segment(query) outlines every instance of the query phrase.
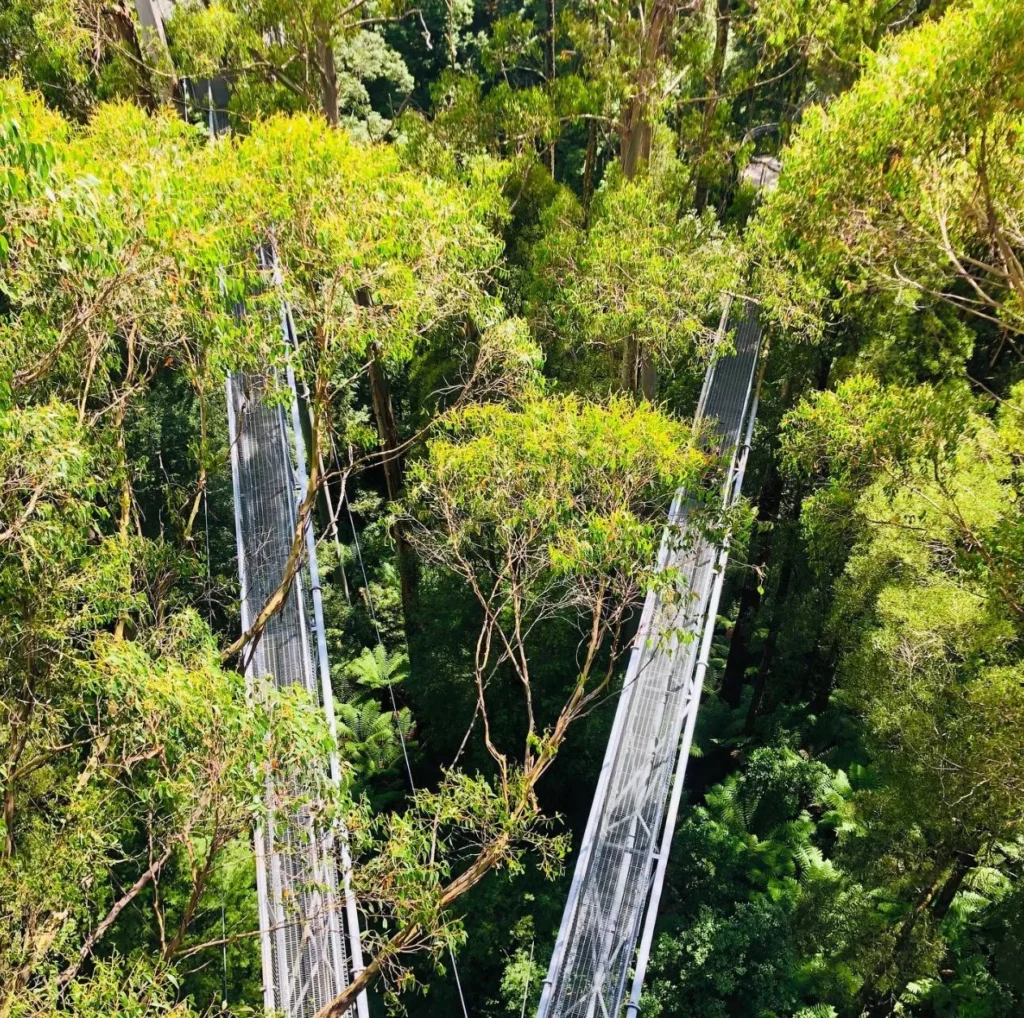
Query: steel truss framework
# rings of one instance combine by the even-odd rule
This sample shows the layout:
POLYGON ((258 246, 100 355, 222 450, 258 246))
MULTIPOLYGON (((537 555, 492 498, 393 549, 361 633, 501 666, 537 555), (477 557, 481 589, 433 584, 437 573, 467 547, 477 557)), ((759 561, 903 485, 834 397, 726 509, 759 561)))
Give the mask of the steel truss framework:
MULTIPOLYGON (((351 867, 344 830, 319 830, 305 810, 291 811, 276 808, 283 794, 296 792, 267 781, 267 820, 254 832, 265 1007, 289 1018, 310 1018, 345 988, 362 967, 358 918, 350 883, 351 867)), ((243 632, 247 630, 282 581, 295 532, 298 508, 307 487, 305 446, 294 376, 289 366, 284 376, 232 373, 226 382, 243 632), (280 398, 282 387, 291 401, 287 412, 280 398)), ((300 683, 323 707, 333 736, 336 732, 313 529, 306 527, 304 563, 281 610, 268 623, 246 665, 247 680, 270 676, 279 688, 300 683)), ((288 308, 282 303, 281 323, 286 343, 294 346, 295 336, 288 308)), ((369 1018, 365 993, 359 996, 352 1014, 369 1018)), ((335 782, 340 778, 339 761, 335 755, 326 763, 335 782)))
MULTIPOLYGON (((622 1007, 631 968, 633 973, 626 1018, 636 1018, 674 826, 680 800, 723 581, 728 549, 686 531, 690 504, 682 490, 674 500, 659 557, 659 568, 679 570, 679 597, 662 599, 653 593, 647 598, 629 664, 538 1012, 538 1018, 617 1018, 622 1007)), ((735 352, 713 363, 705 378, 696 416, 715 422, 711 446, 730 463, 723 491, 723 504, 730 507, 739 495, 757 409, 756 377, 761 335, 754 306, 748 303, 735 322, 735 352)), ((730 320, 728 308, 718 334, 721 339, 730 320)))

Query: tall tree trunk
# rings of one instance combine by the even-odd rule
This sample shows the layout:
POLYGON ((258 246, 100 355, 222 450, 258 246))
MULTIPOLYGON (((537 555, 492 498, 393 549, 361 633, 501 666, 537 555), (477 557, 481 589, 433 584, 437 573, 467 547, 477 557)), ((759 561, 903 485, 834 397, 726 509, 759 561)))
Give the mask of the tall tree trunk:
MULTIPOLYGON (((389 500, 396 501, 400 496, 403 488, 404 478, 403 458, 400 451, 401 445, 395 420, 388 381, 381 362, 379 350, 375 343, 371 348, 369 372, 373 412, 384 455, 383 468, 389 500)), ((392 534, 395 541, 405 624, 408 637, 413 624, 415 600, 418 583, 418 571, 414 552, 407 539, 403 528, 397 520, 392 527, 392 534)))
POLYGON ((652 127, 650 116, 653 92, 657 86, 659 63, 662 56, 668 27, 676 5, 670 0, 654 0, 645 35, 641 43, 641 56, 634 92, 623 113, 620 129, 620 158, 623 171, 627 178, 632 178, 641 164, 649 161, 651 153, 652 127))
POLYGON ((967 853, 959 853, 954 867, 936 896, 932 905, 932 912, 935 919, 939 922, 946 917, 952 904, 964 881, 977 864, 977 859, 975 855, 967 853))
POLYGON ((708 94, 703 106, 701 127, 696 160, 697 179, 695 189, 694 204, 698 212, 703 212, 707 205, 710 182, 710 174, 706 165, 714 119, 719 101, 730 30, 730 0, 717 0, 715 41, 707 79, 708 94))
POLYGON ((337 127, 340 121, 339 93, 334 50, 330 40, 317 44, 321 83, 322 107, 326 119, 330 126, 337 127))
POLYGON ((633 178, 640 166, 649 161, 651 153, 652 129, 651 125, 646 119, 642 104, 639 98, 635 98, 628 106, 620 134, 620 159, 624 175, 628 178, 633 178))
POLYGON ((136 0, 135 6, 137 19, 132 18, 127 0, 120 0, 107 9, 106 14, 117 38, 126 46, 140 66, 146 69, 147 94, 143 97, 145 106, 154 110, 164 103, 171 101, 175 86, 175 79, 159 10, 151 0, 136 0))
MULTIPOLYGON (((650 161, 653 131, 650 115, 653 93, 657 85, 659 64, 663 53, 668 28, 675 10, 675 4, 666 0, 655 0, 647 24, 647 30, 641 44, 641 60, 637 75, 635 92, 623 112, 620 128, 620 163, 627 180, 633 178, 639 169, 650 161)), ((657 387, 657 372, 649 352, 644 346, 631 339, 625 345, 621 372, 624 388, 649 400, 654 398, 657 387)))
POLYGON ((15 786, 17 766, 28 742, 29 734, 29 722, 35 703, 31 682, 26 679, 23 683, 17 709, 13 713, 10 725, 10 735, 4 756, 7 772, 6 786, 4 790, 3 817, 5 831, 0 860, 5 861, 10 859, 14 851, 14 819, 16 803, 15 786))
MULTIPOLYGON (((370 350, 369 377, 373 413, 384 455, 383 467, 388 498, 393 501, 398 500, 404 485, 404 461, 387 378, 381 362, 379 347, 374 343, 370 350)), ((396 553, 407 638, 411 635, 419 576, 415 554, 400 523, 396 520, 391 531, 396 545, 396 553)), ((356 293, 357 304, 368 308, 373 302, 368 288, 360 287, 356 293)))
POLYGON ((749 645, 761 599, 760 590, 764 568, 770 560, 775 527, 771 525, 777 520, 783 489, 782 478, 773 455, 768 465, 758 499, 758 528, 754 550, 749 562, 749 570, 741 593, 736 625, 731 638, 719 696, 733 708, 739 704, 746 672, 749 662, 749 645), (769 524, 762 529, 760 524, 769 524))

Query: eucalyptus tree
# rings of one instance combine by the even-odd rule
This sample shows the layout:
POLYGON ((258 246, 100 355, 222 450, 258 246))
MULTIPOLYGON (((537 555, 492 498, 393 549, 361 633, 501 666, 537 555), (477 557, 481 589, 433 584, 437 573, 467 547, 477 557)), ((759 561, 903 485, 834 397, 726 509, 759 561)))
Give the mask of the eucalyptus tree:
POLYGON ((563 191, 542 215, 542 236, 533 247, 533 286, 529 312, 541 337, 550 345, 559 340, 575 352, 586 353, 604 369, 597 384, 612 384, 650 399, 656 398, 657 370, 692 372, 710 359, 725 294, 740 291, 744 265, 743 252, 734 235, 720 228, 711 215, 676 214, 673 192, 665 179, 671 175, 671 161, 667 170, 630 180, 613 173, 596 197, 588 225, 584 223, 584 211, 571 192, 563 191))
MULTIPOLYGON (((388 82, 397 96, 410 92, 414 83, 402 57, 387 44, 379 29, 388 23, 420 14, 403 0, 341 0, 337 2, 278 2, 274 0, 228 0, 212 4, 186 3, 176 6, 167 26, 177 73, 204 78, 227 72, 232 82, 232 107, 244 117, 299 110, 318 110, 332 126, 359 119, 373 134, 381 134, 389 124, 372 110, 366 84, 377 79, 388 82)), ((424 25, 424 45, 432 45, 430 34, 424 25)))
MULTIPOLYGON (((476 162, 464 185, 453 185, 406 171, 394 148, 369 148, 311 118, 298 117, 269 120, 224 156, 232 179, 245 184, 224 194, 224 215, 252 236, 269 231, 281 268, 281 295, 288 303, 302 342, 292 361, 309 397, 311 475, 293 547, 294 563, 302 556, 300 530, 311 510, 334 444, 349 472, 361 454, 347 450, 370 450, 370 462, 382 465, 390 499, 401 495, 403 459, 415 435, 400 435, 385 377, 401 371, 432 342, 454 340, 456 368, 466 385, 456 386, 455 401, 500 385, 521 370, 529 371, 535 355, 527 337, 506 316, 494 289, 493 272, 503 248, 493 229, 504 218, 504 203, 497 186, 501 170, 486 160, 476 162), (372 413, 381 446, 377 449, 362 412, 353 402, 354 386, 366 374, 370 386, 372 413), (475 324, 471 338, 466 322, 475 324)), ((413 613, 415 566, 400 526, 394 528, 407 625, 413 613)), ((267 619, 264 615, 243 641, 255 634, 267 619)))
POLYGON ((727 0, 647 0, 636 4, 569 2, 541 13, 498 6, 484 41, 466 40, 458 71, 442 74, 433 92, 437 128, 457 146, 491 146, 507 156, 561 152, 551 171, 578 189, 587 208, 604 166, 615 162, 629 179, 651 161, 655 148, 667 146, 680 154, 681 205, 703 211, 709 201, 725 210, 747 158, 755 150, 777 151, 809 105, 840 93, 859 74, 862 55, 941 8, 906 0, 891 4, 877 0, 838 5, 826 0, 743 4, 727 0))
POLYGON ((857 974, 854 992, 842 1004, 848 1014, 887 1015, 912 1003, 931 970, 945 966, 965 981, 949 918, 993 868, 1010 881, 1019 826, 1020 772, 1013 719, 1020 710, 1020 520, 1016 510, 1020 440, 1019 363, 1020 168, 1018 71, 1023 55, 1020 6, 975 0, 883 47, 851 90, 825 110, 808 112, 789 152, 778 190, 767 199, 754 232, 766 307, 774 317, 815 338, 828 330, 841 337, 833 390, 807 396, 789 414, 783 427, 783 456, 811 494, 804 502, 800 524, 810 560, 830 595, 824 637, 834 651, 835 671, 817 680, 836 708, 856 719, 878 778, 857 796, 865 828, 843 848, 844 862, 878 897, 864 915, 877 939, 852 944, 847 957, 857 974))
POLYGON ((853 552, 845 566, 831 614, 839 648, 836 700, 862 718, 867 743, 886 784, 862 798, 871 825, 864 838, 875 861, 860 863, 884 892, 875 920, 882 935, 855 1002, 875 1014, 889 1014, 925 963, 920 954, 971 872, 1000 858, 1020 832, 1023 775, 1017 718, 1021 712, 1022 555, 1018 458, 1023 444, 1019 383, 991 419, 965 389, 883 387, 871 379, 853 378, 794 411, 787 425, 786 452, 800 469, 816 471, 827 462, 829 480, 804 506, 804 525, 817 545, 853 539, 853 552))
MULTIPOLYGON (((22 1014, 57 1007, 60 1000, 99 1000, 123 974, 123 987, 108 1002, 129 1011, 150 993, 166 998, 198 915, 208 909, 212 875, 258 819, 264 777, 273 765, 296 777, 327 750, 327 734, 312 704, 267 690, 250 703, 240 677, 220 668, 212 635, 189 604, 198 563, 188 536, 197 475, 163 531, 142 517, 137 492, 147 470, 127 454, 155 376, 176 369, 201 393, 210 376, 207 356, 219 327, 231 335, 233 315, 223 307, 216 268, 229 253, 189 180, 209 153, 189 127, 127 106, 104 108, 86 131, 76 131, 11 82, 5 82, 0 100, 0 153, 4 183, 0 278, 4 299, 0 346, 3 398, 0 452, 0 643, 5 662, 0 705, 3 771, 2 956, 3 1014, 22 1014), (121 963, 109 953, 120 923, 144 904, 155 921, 148 959, 121 963), (100 984, 89 979, 99 955, 100 984)), ((313 786, 309 809, 326 815, 347 799, 345 787, 313 786)))
POLYGON ((766 284, 766 291, 786 295, 785 275, 830 296, 839 312, 884 299, 897 312, 946 301, 979 327, 987 321, 1013 334, 1021 331, 1022 198, 1021 97, 1024 15, 1019 5, 977 1, 957 8, 885 48, 870 64, 862 82, 828 108, 809 112, 788 155, 778 190, 766 204, 760 228, 767 243, 764 255, 780 285, 766 284))
POLYGON ((471 405, 446 417, 443 431, 428 442, 426 456, 412 467, 406 508, 410 539, 432 565, 455 575, 467 586, 480 611, 480 629, 473 641, 474 720, 493 766, 491 776, 449 770, 438 789, 417 792, 407 813, 382 816, 367 834, 355 879, 371 917, 371 958, 364 972, 320 1016, 341 1016, 360 989, 383 975, 397 989, 411 984, 408 957, 426 950, 435 960, 462 940, 461 924, 451 907, 493 870, 520 872, 528 855, 536 858, 546 873, 557 872, 567 847, 564 835, 554 834, 537 800, 537 784, 552 766, 571 726, 609 692, 619 659, 628 647, 628 622, 648 589, 673 583, 676 577, 655 571, 656 551, 668 503, 681 482, 696 490, 710 465, 692 442, 692 429, 648 405, 617 399, 595 405, 576 398, 527 395, 519 401, 471 405), (530 674, 542 649, 536 635, 544 620, 569 619, 579 628, 581 644, 576 668, 567 667, 554 710, 537 694, 530 674), (521 732, 497 731, 491 723, 490 704, 499 683, 521 691, 521 732))
MULTIPOLYGON (((473 392, 499 394, 533 371, 536 354, 488 290, 489 271, 500 247, 488 226, 502 206, 482 166, 476 189, 406 175, 394 153, 356 145, 341 133, 308 118, 272 121, 247 138, 210 146, 204 134, 172 117, 127 106, 100 107, 86 128, 73 127, 11 81, 0 91, 0 283, 4 298, 0 329, 0 643, 5 662, 0 704, 2 787, 3 1013, 21 1014, 79 999, 131 1011, 130 994, 164 1000, 194 955, 212 948, 196 931, 208 926, 210 898, 227 867, 246 855, 247 830, 259 817, 267 769, 299 778, 329 751, 317 709, 298 693, 246 688, 194 608, 231 598, 203 579, 203 542, 197 539, 213 483, 226 467, 226 438, 219 427, 224 371, 281 369, 289 361, 310 386, 314 454, 333 435, 344 463, 376 456, 376 438, 352 400, 371 345, 398 362, 455 320, 460 334, 468 308, 484 326, 482 337, 466 343, 467 379, 473 392), (270 238, 285 268, 282 283, 304 341, 298 351, 281 342, 281 294, 258 269, 254 248, 270 238), (151 419, 167 385, 189 395, 177 411, 187 448, 170 453, 151 419), (375 296, 371 307, 357 300, 360 287, 375 296)), ((349 769, 383 767, 394 750, 373 731, 347 765, 342 787, 293 782, 307 793, 295 804, 329 820, 343 810, 357 828, 367 823, 350 799, 349 769)), ((232 943, 256 935, 252 909, 228 933, 232 943)), ((302 526, 324 476, 315 457, 302 526)))

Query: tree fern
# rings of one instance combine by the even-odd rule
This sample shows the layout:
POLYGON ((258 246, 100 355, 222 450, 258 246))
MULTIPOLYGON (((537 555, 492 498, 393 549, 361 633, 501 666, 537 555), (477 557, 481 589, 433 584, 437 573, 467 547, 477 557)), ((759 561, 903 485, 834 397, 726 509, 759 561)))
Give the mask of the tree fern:
POLYGON ((389 653, 379 644, 372 649, 364 648, 360 656, 350 663, 346 669, 348 676, 360 685, 372 690, 378 690, 402 682, 408 674, 409 662, 408 655, 400 651, 389 653))
POLYGON ((837 1018, 837 1012, 835 1008, 827 1004, 822 1003, 803 1008, 793 1014, 793 1018, 837 1018))
POLYGON ((401 740, 410 741, 414 728, 411 713, 406 707, 397 712, 385 711, 375 699, 340 703, 337 708, 339 738, 342 754, 353 766, 364 781, 388 772, 394 767, 402 755, 401 740))

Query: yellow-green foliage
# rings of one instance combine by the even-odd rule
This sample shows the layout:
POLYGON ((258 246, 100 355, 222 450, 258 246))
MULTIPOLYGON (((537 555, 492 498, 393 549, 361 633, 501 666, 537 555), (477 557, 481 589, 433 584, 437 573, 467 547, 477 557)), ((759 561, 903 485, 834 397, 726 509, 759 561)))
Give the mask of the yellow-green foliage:
MULTIPOLYGON (((1006 403, 993 423, 975 419, 973 433, 943 464, 914 463, 895 480, 881 476, 857 499, 856 514, 871 525, 848 564, 834 613, 845 655, 840 689, 844 701, 864 715, 874 747, 906 781, 921 810, 968 848, 1021 822, 1024 787, 1019 733, 1024 722, 1024 676, 1018 650, 1024 625, 1019 458, 1023 449, 1020 410, 1006 403)), ((1016 387, 1013 403, 1024 397, 1024 386, 1016 387)))
POLYGON ((1001 0, 973 0, 883 48, 856 85, 829 107, 809 110, 789 151, 778 190, 767 200, 758 226, 765 269, 776 282, 764 284, 781 317, 790 302, 806 303, 798 289, 808 276, 842 304, 882 286, 894 301, 907 307, 943 294, 963 309, 995 317, 1015 330, 1023 326, 1021 284, 1005 274, 1012 270, 1011 250, 1020 258, 1023 207, 1019 182, 1024 171, 1024 133, 1021 129, 1021 104, 1024 93, 1024 8, 1001 0))

